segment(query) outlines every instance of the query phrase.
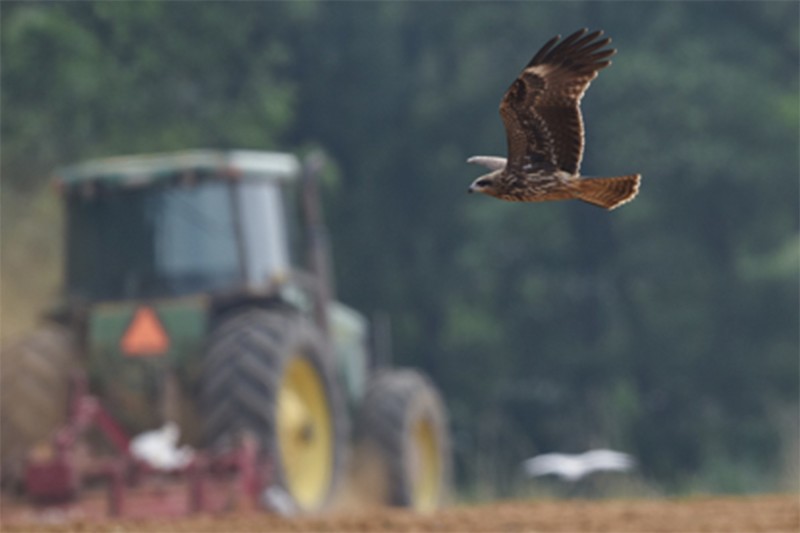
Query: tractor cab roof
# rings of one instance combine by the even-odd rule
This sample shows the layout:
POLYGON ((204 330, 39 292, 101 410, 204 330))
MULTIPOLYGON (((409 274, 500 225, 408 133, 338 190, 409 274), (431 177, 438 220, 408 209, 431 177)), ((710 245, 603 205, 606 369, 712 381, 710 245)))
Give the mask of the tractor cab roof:
POLYGON ((56 181, 59 187, 69 188, 82 185, 101 183, 105 186, 128 187, 140 187, 162 182, 185 179, 202 179, 206 178, 233 179, 245 177, 249 179, 293 180, 301 167, 295 155, 283 153, 246 150, 221 151, 217 150, 192 150, 177 152, 115 157, 92 160, 60 169, 56 174, 56 181))

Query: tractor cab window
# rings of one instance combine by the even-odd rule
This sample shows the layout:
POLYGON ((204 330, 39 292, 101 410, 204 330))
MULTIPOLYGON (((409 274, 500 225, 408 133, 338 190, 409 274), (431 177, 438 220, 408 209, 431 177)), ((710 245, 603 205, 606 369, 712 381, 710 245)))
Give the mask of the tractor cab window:
POLYGON ((171 293, 188 293, 207 290, 233 284, 238 280, 240 272, 234 228, 234 218, 231 206, 229 186, 225 183, 215 182, 194 187, 172 188, 163 193, 157 215, 155 241, 157 269, 163 279, 160 289, 171 293))
POLYGON ((68 202, 68 285, 72 294, 90 300, 111 300, 178 295, 233 284, 239 275, 232 211, 227 186, 223 183, 208 183, 194 187, 158 187, 128 190, 119 189, 93 195, 73 194, 68 202))
POLYGON ((281 220, 279 189, 268 182, 236 182, 207 180, 191 186, 168 184, 138 189, 114 189, 90 195, 73 192, 68 199, 68 290, 72 296, 91 301, 175 296, 236 289, 267 279, 271 273, 288 262, 281 225, 273 220, 281 220))
POLYGON ((283 196, 280 188, 276 183, 262 180, 244 180, 238 191, 242 216, 242 229, 245 253, 245 268, 248 285, 257 287, 269 284, 275 277, 288 273, 290 261, 287 240, 283 196))

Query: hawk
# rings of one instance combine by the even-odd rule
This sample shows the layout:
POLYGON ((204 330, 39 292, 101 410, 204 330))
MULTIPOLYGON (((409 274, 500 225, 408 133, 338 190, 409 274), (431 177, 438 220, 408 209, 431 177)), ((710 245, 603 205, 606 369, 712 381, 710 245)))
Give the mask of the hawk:
POLYGON ((638 194, 641 174, 587 179, 579 174, 584 147, 584 130, 580 107, 581 98, 600 70, 610 65, 609 57, 616 53, 616 49, 604 48, 611 42, 610 38, 600 39, 604 32, 582 29, 562 40, 557 36, 548 41, 534 56, 507 91, 500 104, 499 111, 505 127, 508 147, 508 158, 489 156, 473 156, 466 161, 487 167, 492 171, 476 179, 469 188, 469 193, 478 192, 504 200, 531 202, 576 199, 612 210, 632 200, 638 194))

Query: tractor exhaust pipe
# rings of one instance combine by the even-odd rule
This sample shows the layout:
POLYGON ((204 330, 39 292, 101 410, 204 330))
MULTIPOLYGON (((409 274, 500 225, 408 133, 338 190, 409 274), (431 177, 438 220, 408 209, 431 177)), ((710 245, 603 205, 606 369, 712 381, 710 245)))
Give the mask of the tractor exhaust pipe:
POLYGON ((305 223, 309 268, 315 279, 313 292, 315 319, 320 328, 329 339, 330 331, 328 308, 329 303, 334 297, 334 291, 330 257, 330 247, 327 228, 324 223, 319 188, 319 177, 326 163, 326 159, 323 153, 319 151, 314 151, 307 155, 303 163, 302 180, 302 200, 305 223))

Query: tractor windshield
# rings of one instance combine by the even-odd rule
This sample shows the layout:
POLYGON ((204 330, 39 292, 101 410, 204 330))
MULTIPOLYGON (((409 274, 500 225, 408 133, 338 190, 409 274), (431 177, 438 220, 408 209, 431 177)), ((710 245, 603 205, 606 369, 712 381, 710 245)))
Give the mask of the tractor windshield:
POLYGON ((92 301, 175 296, 235 288, 268 276, 271 271, 287 262, 282 244, 282 229, 264 218, 282 220, 279 188, 265 181, 235 182, 213 180, 193 186, 168 185, 138 189, 118 189, 92 194, 70 194, 67 201, 68 231, 67 275, 69 292, 72 296, 92 301))

